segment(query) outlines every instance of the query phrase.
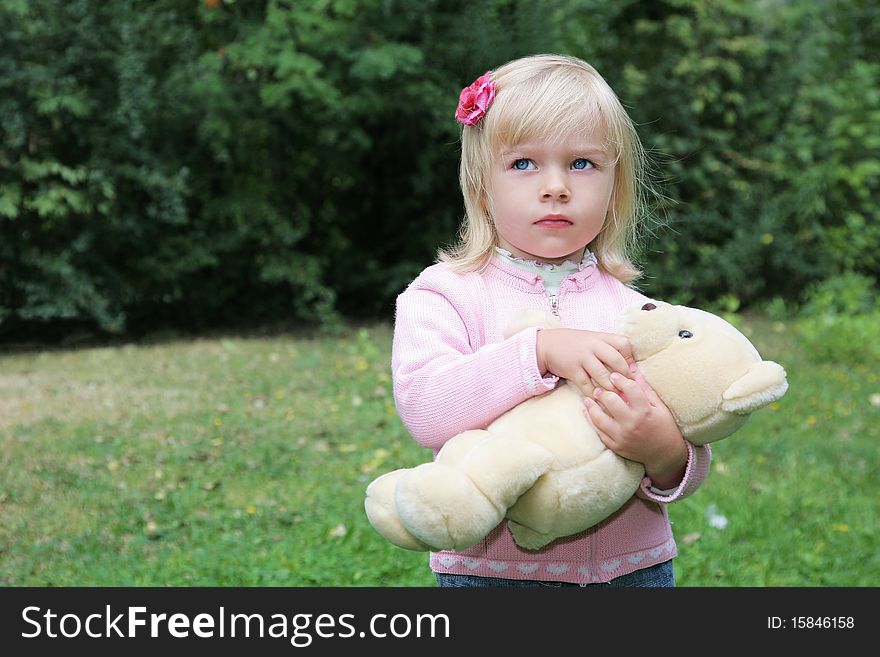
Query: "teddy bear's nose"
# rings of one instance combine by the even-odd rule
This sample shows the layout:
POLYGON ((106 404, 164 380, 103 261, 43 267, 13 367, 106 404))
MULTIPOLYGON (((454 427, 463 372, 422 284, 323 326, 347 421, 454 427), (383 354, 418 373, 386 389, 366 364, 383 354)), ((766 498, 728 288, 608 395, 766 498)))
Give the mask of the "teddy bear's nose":
POLYGON ((656 305, 652 303, 647 303, 643 305, 641 309, 647 311, 653 310, 656 309, 656 305))

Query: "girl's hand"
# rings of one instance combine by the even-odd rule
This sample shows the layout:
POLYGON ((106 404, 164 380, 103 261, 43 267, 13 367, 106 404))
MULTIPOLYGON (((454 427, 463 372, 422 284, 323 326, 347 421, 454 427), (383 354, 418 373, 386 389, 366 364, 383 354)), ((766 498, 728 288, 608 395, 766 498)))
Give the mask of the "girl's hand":
POLYGON ((657 488, 672 488, 679 484, 684 474, 688 456, 687 446, 670 411, 639 372, 634 371, 635 380, 614 373, 609 376, 617 389, 613 392, 596 388, 592 398, 585 398, 585 412, 595 427, 603 444, 620 456, 644 464, 646 473, 657 488))
POLYGON ((590 394, 594 385, 600 386, 612 392, 616 389, 609 376, 611 372, 618 372, 622 377, 631 376, 629 365, 634 362, 630 344, 627 338, 616 334, 562 328, 538 330, 537 345, 538 366, 542 375, 548 372, 574 383, 586 394, 590 394))

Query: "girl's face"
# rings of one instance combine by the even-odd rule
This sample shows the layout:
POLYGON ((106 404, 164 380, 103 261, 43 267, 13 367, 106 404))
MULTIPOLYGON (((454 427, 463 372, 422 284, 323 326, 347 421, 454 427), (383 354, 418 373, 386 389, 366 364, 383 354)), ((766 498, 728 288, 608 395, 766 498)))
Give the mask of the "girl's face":
POLYGON ((493 166, 490 177, 490 210, 494 220, 500 246, 518 257, 559 264, 567 259, 579 261, 585 248, 599 233, 602 228, 611 198, 615 175, 613 159, 597 139, 580 137, 560 142, 531 141, 504 149, 493 166))

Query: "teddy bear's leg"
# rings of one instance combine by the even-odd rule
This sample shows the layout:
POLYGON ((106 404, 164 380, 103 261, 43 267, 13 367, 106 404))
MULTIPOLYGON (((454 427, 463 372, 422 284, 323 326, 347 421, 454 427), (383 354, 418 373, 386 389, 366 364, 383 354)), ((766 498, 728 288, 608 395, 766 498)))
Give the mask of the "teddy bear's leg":
POLYGON ((366 490, 365 509, 369 522, 385 538, 398 547, 416 551, 428 551, 430 547, 421 542, 406 529, 401 522, 394 504, 394 492, 397 484, 401 477, 409 469, 403 468, 382 475, 372 482, 366 490))
POLYGON ((483 538, 502 520, 509 506, 545 472, 552 461, 552 456, 546 449, 528 441, 512 439, 505 436, 490 436, 477 444, 456 466, 438 462, 421 465, 404 474, 396 487, 395 504, 403 526, 419 540, 435 549, 464 549, 470 547, 483 538))
POLYGON ((473 481, 460 469, 440 463, 427 463, 414 468, 402 478, 396 490, 395 503, 402 524, 418 540, 436 550, 448 549, 463 550, 475 544, 500 522, 504 514, 475 486, 473 481))
POLYGON ((605 450, 597 458, 576 468, 549 472, 538 480, 516 503, 508 512, 509 527, 516 543, 527 549, 538 549, 558 538, 580 532, 600 522, 616 511, 631 498, 636 491, 644 474, 643 465, 619 457, 609 450, 605 450))
POLYGON ((537 532, 530 528, 508 519, 508 527, 517 545, 525 549, 532 550, 537 550, 547 545, 557 538, 556 535, 537 532))

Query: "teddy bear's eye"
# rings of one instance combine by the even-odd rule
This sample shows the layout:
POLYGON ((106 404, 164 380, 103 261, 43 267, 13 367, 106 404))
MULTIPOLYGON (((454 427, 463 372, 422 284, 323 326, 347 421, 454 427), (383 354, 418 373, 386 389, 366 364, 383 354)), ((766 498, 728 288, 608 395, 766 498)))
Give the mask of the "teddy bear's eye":
POLYGON ((678 334, 679 337, 685 339, 693 337, 693 335, 690 331, 686 330, 681 330, 678 334))

